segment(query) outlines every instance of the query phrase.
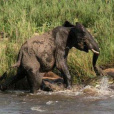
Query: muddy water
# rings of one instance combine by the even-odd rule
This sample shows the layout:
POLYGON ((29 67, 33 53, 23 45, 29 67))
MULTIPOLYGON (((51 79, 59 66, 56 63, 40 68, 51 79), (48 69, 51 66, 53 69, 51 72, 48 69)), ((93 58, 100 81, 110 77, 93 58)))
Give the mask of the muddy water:
POLYGON ((108 84, 103 85, 104 83, 102 82, 105 82, 106 84, 107 79, 103 79, 101 82, 101 86, 100 84, 99 86, 94 88, 90 86, 83 87, 79 89, 66 90, 62 91, 54 92, 46 92, 40 91, 36 94, 30 94, 26 91, 27 92, 19 91, 8 91, 4 93, 2 92, 0 92, 0 114, 42 114, 114 114, 114 92, 108 88, 108 84))

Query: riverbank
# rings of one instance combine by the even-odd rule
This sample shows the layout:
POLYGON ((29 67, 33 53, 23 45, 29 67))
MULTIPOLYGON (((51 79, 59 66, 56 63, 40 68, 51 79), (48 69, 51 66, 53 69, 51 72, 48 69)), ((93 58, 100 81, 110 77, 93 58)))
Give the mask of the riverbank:
MULTIPOLYGON (((97 90, 97 88, 98 90, 101 85, 101 81, 104 85, 103 87, 107 86, 107 90, 108 88, 114 90, 114 68, 109 68, 102 71, 107 75, 105 76, 97 76, 93 78, 88 78, 83 82, 79 84, 77 82, 77 84, 75 83, 74 85, 74 82, 71 90, 74 91, 78 91, 82 89, 87 86, 87 90, 85 88, 84 92, 95 94, 93 93, 99 93, 95 91, 99 91, 97 90), (89 85, 90 87, 89 89, 88 87, 89 85), (96 90, 94 89, 96 88, 96 90)), ((48 91, 48 92, 52 91, 53 92, 58 91, 62 91, 66 90, 65 86, 63 82, 64 82, 62 77, 52 72, 47 72, 49 73, 42 73, 43 81, 43 83, 40 89, 43 91, 48 91)), ((26 78, 25 76, 25 78, 19 81, 13 85, 9 87, 8 86, 8 90, 24 90, 22 91, 26 90, 29 91, 29 87, 28 82, 26 78)), ((5 80, 1 83, 4 83, 6 81, 7 83, 9 79, 10 80, 9 76, 8 78, 4 79, 5 80)))

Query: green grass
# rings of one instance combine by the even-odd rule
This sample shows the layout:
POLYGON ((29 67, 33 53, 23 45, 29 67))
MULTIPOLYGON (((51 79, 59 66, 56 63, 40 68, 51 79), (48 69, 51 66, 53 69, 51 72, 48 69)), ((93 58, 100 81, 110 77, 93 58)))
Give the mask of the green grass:
MULTIPOLYGON (((104 65, 112 63, 114 60, 114 7, 114 0, 0 0, 0 32, 4 32, 4 36, 3 40, 0 41, 1 48, 0 49, 0 74, 1 74, 12 64, 16 61, 17 54, 19 49, 24 41, 29 38, 35 33, 37 33, 41 34, 49 30, 50 30, 59 25, 62 25, 65 20, 68 20, 74 24, 78 21, 82 23, 91 33, 95 38, 99 44, 101 49, 101 52, 98 63, 100 65, 104 65), (8 38, 8 40, 5 40, 6 35, 8 38)), ((95 75, 93 71, 91 63, 92 59, 92 53, 87 54, 74 49, 72 49, 69 55, 68 59, 68 63, 70 71, 73 77, 75 74, 78 78, 74 77, 74 80, 78 80, 78 81, 83 79, 87 76, 91 76, 95 75)))

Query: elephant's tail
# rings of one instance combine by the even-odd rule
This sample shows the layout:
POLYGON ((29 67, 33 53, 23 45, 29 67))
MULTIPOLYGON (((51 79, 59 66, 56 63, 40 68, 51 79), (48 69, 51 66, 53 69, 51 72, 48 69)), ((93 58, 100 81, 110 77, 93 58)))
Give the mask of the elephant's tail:
POLYGON ((9 68, 12 68, 19 67, 21 63, 21 61, 23 54, 23 49, 21 48, 18 55, 17 60, 17 62, 13 65, 9 68))

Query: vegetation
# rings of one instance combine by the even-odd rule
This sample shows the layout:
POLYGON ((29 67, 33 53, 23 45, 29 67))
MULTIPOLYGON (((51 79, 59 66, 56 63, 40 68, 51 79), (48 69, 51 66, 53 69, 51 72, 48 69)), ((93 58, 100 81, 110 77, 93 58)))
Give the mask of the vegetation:
MULTIPOLYGON (((74 23, 78 21, 82 23, 91 33, 95 38, 99 44, 101 49, 101 52, 98 63, 100 66, 112 63, 114 60, 114 0, 0 0, 0 37, 1 37, 4 37, 0 39, 0 74, 2 74, 10 66, 16 61, 17 54, 19 49, 20 48, 22 43, 29 38, 35 33, 41 34, 49 30, 50 30, 59 25, 62 25, 65 20, 69 20, 70 22, 74 23), (2 35, 4 32, 3 36, 2 35)), ((70 52, 68 59, 69 68, 72 75, 73 76, 77 76, 78 78, 74 77, 75 80, 82 81, 85 77, 89 76, 93 76, 95 75, 92 69, 92 63, 91 65, 92 57, 92 53, 87 54, 84 52, 79 51, 73 48, 70 52)))

